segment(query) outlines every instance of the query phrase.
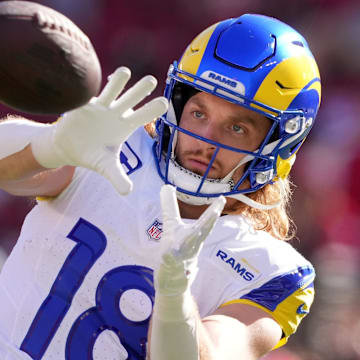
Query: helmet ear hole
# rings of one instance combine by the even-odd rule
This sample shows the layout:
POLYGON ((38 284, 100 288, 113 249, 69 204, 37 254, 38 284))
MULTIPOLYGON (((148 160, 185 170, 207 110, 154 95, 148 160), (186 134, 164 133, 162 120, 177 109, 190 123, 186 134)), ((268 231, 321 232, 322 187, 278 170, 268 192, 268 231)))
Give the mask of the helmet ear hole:
POLYGON ((163 133, 162 147, 161 151, 163 151, 167 152, 169 144, 170 138, 170 130, 169 126, 164 126, 163 133))
MULTIPOLYGON (((271 143, 280 139, 280 127, 278 124, 273 131, 269 140, 268 143, 271 143)), ((269 120, 272 121, 272 119, 269 120)))
POLYGON ((188 85, 183 83, 177 82, 174 86, 174 87, 171 99, 173 104, 174 111, 175 111, 176 119, 178 126, 185 105, 188 100, 199 92, 200 91, 188 85))

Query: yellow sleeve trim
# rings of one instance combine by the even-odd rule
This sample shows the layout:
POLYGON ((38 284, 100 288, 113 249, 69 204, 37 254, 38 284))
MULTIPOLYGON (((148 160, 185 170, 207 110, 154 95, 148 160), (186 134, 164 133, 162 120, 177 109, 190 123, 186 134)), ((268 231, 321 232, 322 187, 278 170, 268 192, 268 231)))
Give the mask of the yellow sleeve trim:
MULTIPOLYGON (((261 309, 270 315, 280 326, 283 330, 283 327, 280 321, 275 317, 273 312, 272 312, 266 308, 250 300, 244 299, 238 299, 236 300, 232 300, 221 305, 220 304, 220 308, 232 304, 239 303, 257 307, 257 308, 261 309)), ((286 344, 288 340, 289 336, 283 336, 272 350, 274 350, 286 344)), ((285 334, 284 330, 283 333, 285 334)))
POLYGON ((48 201, 52 200, 56 198, 56 196, 37 196, 36 199, 38 201, 48 201))

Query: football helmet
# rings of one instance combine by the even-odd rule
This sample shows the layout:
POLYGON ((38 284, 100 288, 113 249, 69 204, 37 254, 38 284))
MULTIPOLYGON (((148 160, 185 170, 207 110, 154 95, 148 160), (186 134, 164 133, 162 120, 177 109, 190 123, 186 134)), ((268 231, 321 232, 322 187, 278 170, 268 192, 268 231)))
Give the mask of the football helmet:
POLYGON ((180 60, 170 65, 166 81, 165 96, 169 99, 170 105, 168 112, 162 117, 158 119, 156 124, 157 138, 153 150, 159 175, 164 182, 176 186, 178 199, 188 203, 198 205, 211 203, 215 197, 222 195, 249 203, 249 198, 242 194, 256 191, 266 185, 287 177, 294 162, 296 154, 312 127, 320 104, 321 94, 320 76, 316 62, 305 39, 295 30, 281 21, 267 16, 252 14, 246 14, 237 18, 224 20, 211 26, 198 35, 187 47, 180 60), (272 126, 257 150, 251 152, 225 145, 192 133, 181 127, 181 114, 187 100, 198 91, 206 92, 264 115, 272 121, 272 126), (200 140, 213 144, 216 148, 209 165, 203 176, 194 173, 182 167, 176 160, 176 141, 178 132, 183 132, 200 140), (222 179, 211 179, 207 175, 218 152, 221 148, 245 154, 239 165, 222 179), (232 178, 234 171, 246 162, 245 170, 241 179, 235 182, 232 178))

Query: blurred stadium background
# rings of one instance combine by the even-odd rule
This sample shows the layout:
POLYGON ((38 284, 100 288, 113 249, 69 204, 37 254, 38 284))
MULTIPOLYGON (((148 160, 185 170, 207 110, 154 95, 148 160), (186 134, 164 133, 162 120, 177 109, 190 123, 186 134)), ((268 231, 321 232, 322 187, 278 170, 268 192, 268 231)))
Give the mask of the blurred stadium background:
MULTIPOLYGON (((352 0, 160 0, 156 1, 136 0, 43 0, 38 2, 58 10, 74 21, 92 40, 102 65, 104 80, 118 65, 127 65, 133 71, 132 84, 144 75, 151 73, 159 79, 159 86, 155 95, 161 95, 169 64, 180 56, 185 47, 194 36, 210 24, 228 17, 236 17, 249 11, 276 17, 290 24, 305 36, 319 64, 323 87, 323 101, 315 126, 300 153, 292 173, 292 180, 296 185, 292 210, 292 215, 298 227, 297 238, 291 243, 314 263, 317 271, 316 289, 317 294, 311 313, 285 348, 274 351, 264 358, 271 360, 360 360, 360 310, 359 306, 360 284, 359 278, 360 220, 360 123, 360 0, 352 0)), ((12 197, 0 190, 0 267, 13 247, 25 215, 34 204, 34 200, 12 197)), ((0 117, 16 111, 0 105, 0 117)), ((29 116, 41 122, 51 122, 54 118, 29 116)))

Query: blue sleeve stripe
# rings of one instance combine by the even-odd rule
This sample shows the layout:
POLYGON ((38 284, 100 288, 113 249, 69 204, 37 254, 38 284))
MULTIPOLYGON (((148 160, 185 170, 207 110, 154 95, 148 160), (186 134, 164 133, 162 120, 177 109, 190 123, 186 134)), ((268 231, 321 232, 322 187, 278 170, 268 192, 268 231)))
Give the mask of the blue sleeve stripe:
POLYGON ((272 279, 260 287, 241 297, 241 299, 247 299, 255 302, 273 312, 279 304, 297 290, 304 287, 313 287, 313 281, 315 277, 315 270, 311 267, 300 267, 295 270, 272 279))

